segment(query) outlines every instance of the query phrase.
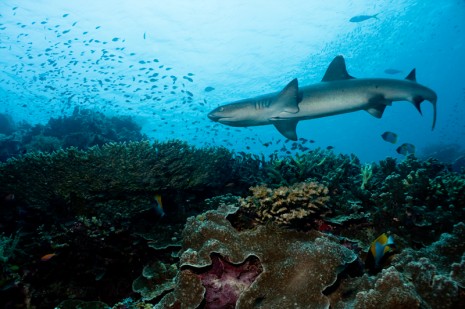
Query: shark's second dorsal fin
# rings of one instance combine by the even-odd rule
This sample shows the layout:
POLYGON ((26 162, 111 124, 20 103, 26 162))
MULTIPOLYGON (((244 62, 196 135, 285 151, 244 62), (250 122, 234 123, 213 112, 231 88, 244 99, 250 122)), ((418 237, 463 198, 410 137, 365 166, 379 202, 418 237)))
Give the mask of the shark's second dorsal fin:
POLYGON ((296 128, 298 121, 299 120, 287 120, 285 121, 279 121, 273 122, 274 125, 279 132, 285 137, 291 140, 296 141, 297 141, 297 137, 296 128))
POLYGON ((415 82, 416 82, 416 69, 412 69, 412 70, 407 76, 405 79, 408 80, 415 82))
POLYGON ((353 77, 348 74, 343 56, 340 55, 335 57, 328 67, 324 76, 322 80, 322 82, 328 82, 333 81, 350 79, 354 79, 354 77, 353 77))

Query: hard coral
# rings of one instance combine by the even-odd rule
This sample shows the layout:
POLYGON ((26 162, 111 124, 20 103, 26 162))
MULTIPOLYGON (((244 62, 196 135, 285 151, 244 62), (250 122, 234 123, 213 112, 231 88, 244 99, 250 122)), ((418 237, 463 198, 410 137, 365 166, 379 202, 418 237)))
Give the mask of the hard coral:
POLYGON ((143 270, 142 275, 135 280, 132 285, 133 291, 141 294, 144 300, 151 300, 157 297, 166 291, 172 289, 174 286, 174 278, 176 274, 177 270, 176 265, 166 265, 159 261, 153 263, 145 266, 143 270))
MULTIPOLYGON (((253 230, 236 231, 225 217, 231 211, 223 209, 218 211, 211 211, 199 216, 189 218, 183 233, 184 239, 180 259, 181 271, 178 275, 177 285, 174 291, 163 299, 159 305, 160 308, 172 308, 177 307, 196 308, 203 300, 204 293, 219 303, 232 304, 231 295, 237 295, 236 308, 260 307, 265 308, 308 308, 328 308, 329 300, 322 294, 323 290, 334 283, 339 272, 343 270, 345 265, 354 261, 356 257, 353 252, 317 232, 307 233, 285 230, 270 225, 260 226, 253 230), (202 284, 202 277, 207 279, 207 275, 197 275, 191 270, 196 269, 198 273, 205 267, 217 268, 214 264, 213 252, 229 263, 236 265, 231 277, 237 277, 238 272, 237 265, 244 263, 254 271, 245 273, 245 280, 249 283, 254 279, 256 280, 246 289, 244 284, 233 290, 243 292, 239 294, 227 293, 229 299, 223 299, 226 295, 214 290, 219 286, 226 286, 225 281, 217 285, 202 284), (253 256, 257 257, 264 270, 255 278, 259 268, 258 264, 247 264, 248 259, 253 256)), ((222 279, 231 278, 227 276, 222 279)))
POLYGON ((295 220, 302 219, 308 222, 311 222, 328 212, 328 208, 326 205, 329 199, 327 187, 316 182, 301 182, 288 187, 283 186, 276 189, 271 189, 263 185, 249 188, 254 195, 240 200, 240 206, 247 212, 256 216, 256 220, 260 223, 272 221, 280 225, 291 225, 295 220))
POLYGON ((421 302, 419 297, 416 293, 413 284, 407 284, 405 280, 399 272, 393 267, 383 270, 376 280, 374 288, 367 291, 364 291, 357 293, 354 308, 368 309, 389 308, 403 309, 420 308, 420 304, 421 302))

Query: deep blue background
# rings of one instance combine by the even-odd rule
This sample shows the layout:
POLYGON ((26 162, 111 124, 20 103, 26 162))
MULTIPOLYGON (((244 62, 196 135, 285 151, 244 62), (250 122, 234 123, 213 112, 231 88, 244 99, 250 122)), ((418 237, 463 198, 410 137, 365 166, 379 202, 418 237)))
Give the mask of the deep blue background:
POLYGON ((314 1, 147 1, 128 1, 15 1, 5 0, 0 2, 0 113, 10 113, 16 121, 26 120, 32 123, 44 123, 52 116, 69 115, 76 105, 113 114, 133 115, 150 138, 163 140, 177 138, 199 146, 222 145, 234 150, 269 153, 289 146, 272 126, 236 129, 213 123, 205 115, 220 104, 279 90, 295 77, 304 85, 320 81, 330 61, 337 55, 344 55, 350 74, 356 77, 379 77, 404 78, 412 68, 417 68, 417 81, 435 90, 439 96, 437 130, 431 131, 432 109, 428 101, 422 105, 423 117, 408 102, 398 102, 387 108, 382 119, 376 119, 363 111, 355 113, 302 122, 298 126, 298 136, 316 141, 307 147, 335 147, 333 151, 356 154, 364 161, 378 160, 388 156, 397 156, 395 149, 403 142, 415 143, 420 154, 426 148, 444 149, 447 145, 458 144, 461 148, 465 143, 465 60, 465 2, 461 0, 423 1, 314 1), (395 131, 400 137, 397 145, 388 144, 379 137, 385 131, 395 131), (350 18, 359 15, 371 15, 378 13, 377 17, 357 23, 349 22, 350 18), (386 74, 385 69, 399 69, 399 74, 386 74))

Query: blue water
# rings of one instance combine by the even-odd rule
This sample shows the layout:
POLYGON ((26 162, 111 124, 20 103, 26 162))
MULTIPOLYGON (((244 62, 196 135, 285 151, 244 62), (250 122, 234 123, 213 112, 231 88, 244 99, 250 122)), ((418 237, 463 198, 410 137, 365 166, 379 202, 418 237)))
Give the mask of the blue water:
POLYGON ((0 113, 11 114, 15 121, 45 124, 50 118, 71 114, 75 106, 98 110, 110 115, 132 115, 150 138, 159 140, 180 139, 197 146, 223 145, 232 150, 269 153, 291 147, 272 126, 245 128, 233 128, 212 122, 205 115, 220 104, 281 90, 292 78, 298 78, 300 86, 319 82, 331 60, 338 54, 345 57, 349 73, 356 77, 404 78, 412 68, 417 68, 417 81, 438 93, 438 116, 436 129, 431 132, 432 108, 428 102, 422 103, 423 117, 408 102, 396 102, 386 109, 382 119, 376 119, 364 111, 302 122, 298 126, 298 136, 316 142, 305 145, 312 148, 332 146, 336 152, 354 153, 364 161, 376 161, 387 156, 399 157, 394 149, 406 141, 415 145, 419 154, 456 144, 465 149, 465 59, 465 4, 464 0, 426 1, 393 0, 389 1, 249 1, 147 1, 68 1, 52 0, 20 1, 2 0, 0 4, 0 113), (400 138, 397 145, 386 143, 380 136, 385 131, 396 132, 400 138), (353 16, 378 14, 376 18, 369 18, 360 22, 349 22, 353 16), (397 74, 387 74, 385 70, 395 70, 397 74))

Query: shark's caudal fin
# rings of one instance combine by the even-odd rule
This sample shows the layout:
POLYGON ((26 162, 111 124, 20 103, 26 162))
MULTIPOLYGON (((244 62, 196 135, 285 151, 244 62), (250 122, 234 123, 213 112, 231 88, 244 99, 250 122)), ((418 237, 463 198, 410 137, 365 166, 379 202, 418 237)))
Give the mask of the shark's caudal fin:
MULTIPOLYGON (((433 97, 427 100, 432 103, 433 107, 433 119, 432 130, 434 130, 437 116, 437 97, 435 93, 433 91, 434 97, 433 97)), ((422 115, 422 113, 420 105, 420 104, 426 99, 420 96, 418 96, 413 99, 413 104, 420 114, 422 115)), ((405 79, 414 82, 416 82, 416 69, 412 69, 412 70, 407 76, 405 79)))

